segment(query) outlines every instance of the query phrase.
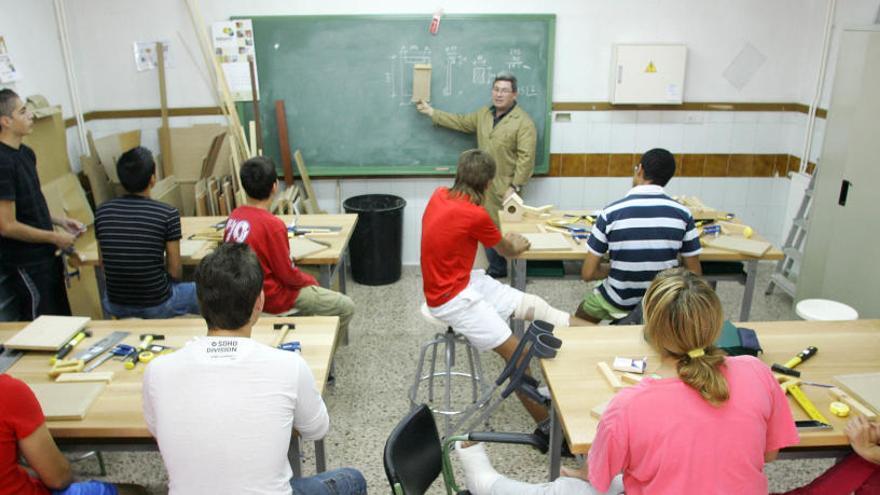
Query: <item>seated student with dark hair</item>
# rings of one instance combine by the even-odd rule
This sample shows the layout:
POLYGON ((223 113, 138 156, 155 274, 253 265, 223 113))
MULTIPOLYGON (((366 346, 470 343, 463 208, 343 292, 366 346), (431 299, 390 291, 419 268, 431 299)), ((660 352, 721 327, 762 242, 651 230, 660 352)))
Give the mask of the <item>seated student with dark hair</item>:
POLYGON ((308 365, 299 353, 272 348, 251 339, 252 328, 260 316, 264 305, 263 274, 258 259, 245 244, 222 244, 199 264, 195 276, 201 312, 208 326, 208 335, 190 341, 176 352, 155 358, 145 370, 143 381, 143 414, 149 430, 156 439, 168 474, 170 494, 269 494, 351 495, 366 494, 366 483, 360 472, 350 468, 336 469, 308 478, 292 479, 292 472, 287 456, 293 429, 305 440, 323 439, 329 428, 329 417, 308 365))
POLYGON ((271 159, 266 157, 254 157, 243 163, 240 170, 241 183, 247 195, 247 204, 236 208, 229 216, 224 235, 225 242, 247 243, 257 255, 264 272, 265 312, 279 314, 296 308, 299 315, 339 316, 341 331, 345 334, 354 312, 354 304, 348 296, 319 286, 315 278, 295 267, 291 259, 287 227, 284 222, 269 211, 271 202, 277 190, 277 175, 275 165, 271 159))
POLYGON ((143 147, 138 147, 124 153, 117 162, 117 175, 127 195, 106 202, 98 207, 95 217, 95 228, 106 279, 106 289, 103 305, 106 312, 116 317, 169 318, 186 314, 198 314, 199 310, 195 292, 195 285, 191 282, 179 282, 182 272, 180 253, 181 228, 179 211, 174 207, 150 198, 150 192, 156 181, 155 164, 151 151, 143 147))
POLYGON ((602 280, 585 297, 576 310, 576 316, 594 323, 604 320, 623 318, 638 305, 655 275, 663 270, 679 266, 679 257, 684 267, 696 274, 702 274, 698 256, 702 250, 693 217, 688 209, 668 196, 662 188, 675 176, 675 157, 665 149, 655 148, 644 153, 634 170, 633 187, 625 197, 606 206, 596 220, 587 242, 588 254, 582 266, 582 280, 587 281, 602 280), (610 259, 610 264, 601 263, 606 252, 610 259))
POLYGON ((108 483, 95 481, 74 483, 69 462, 60 452, 48 430, 42 409, 33 392, 24 382, 5 374, 0 374, 0 494, 8 495, 114 495, 127 491, 108 483), (20 456, 38 477, 32 477, 18 462, 20 456))

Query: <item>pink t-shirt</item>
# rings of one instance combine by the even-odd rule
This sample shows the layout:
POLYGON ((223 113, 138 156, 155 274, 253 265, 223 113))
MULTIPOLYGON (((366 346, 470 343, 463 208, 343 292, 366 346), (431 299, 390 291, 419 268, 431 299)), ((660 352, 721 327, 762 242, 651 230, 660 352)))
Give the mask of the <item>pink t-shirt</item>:
POLYGON ((604 413, 598 427, 597 435, 588 456, 590 483, 600 492, 606 491, 613 477, 623 471, 626 495, 699 493, 704 494, 768 494, 768 483, 763 471, 765 453, 798 444, 799 438, 787 400, 767 366, 753 356, 726 357, 722 372, 728 381, 729 399, 717 408, 703 399, 700 394, 677 378, 645 379, 638 385, 620 391, 604 413))

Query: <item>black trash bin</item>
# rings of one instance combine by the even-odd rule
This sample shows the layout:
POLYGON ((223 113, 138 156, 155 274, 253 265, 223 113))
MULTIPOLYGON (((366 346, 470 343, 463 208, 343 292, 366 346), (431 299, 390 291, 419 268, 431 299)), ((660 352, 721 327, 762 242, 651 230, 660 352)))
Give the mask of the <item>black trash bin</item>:
POLYGON ((358 283, 371 286, 388 284, 398 281, 401 275, 402 253, 403 211, 406 204, 404 199, 393 195, 379 194, 368 194, 349 198, 344 201, 343 206, 346 213, 358 213, 358 222, 349 244, 351 263, 352 277, 358 283))

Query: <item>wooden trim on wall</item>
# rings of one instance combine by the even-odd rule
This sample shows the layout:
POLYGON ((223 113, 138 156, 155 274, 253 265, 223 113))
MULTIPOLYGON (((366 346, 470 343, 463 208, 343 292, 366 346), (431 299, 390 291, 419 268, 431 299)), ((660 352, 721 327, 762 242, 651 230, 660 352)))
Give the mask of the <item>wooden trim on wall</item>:
MULTIPOLYGON (((795 112, 807 114, 809 110, 809 106, 797 103, 770 103, 748 102, 687 102, 680 104, 666 105, 656 104, 634 105, 615 105, 608 102, 553 102, 552 111, 632 111, 637 110, 650 111, 750 111, 781 112, 795 112)), ((826 118, 827 110, 818 108, 816 114, 820 118, 826 118)))
MULTIPOLYGON (((742 102, 738 103, 720 102, 688 102, 676 105, 615 105, 608 102, 553 102, 552 111, 632 111, 637 110, 650 111, 736 111, 795 112, 807 114, 810 108, 806 105, 795 103, 760 103, 742 102)), ((139 118, 157 118, 161 116, 161 110, 157 108, 142 109, 96 110, 83 114, 84 122, 95 120, 105 120, 139 118)), ((169 117, 222 115, 221 109, 217 107, 183 107, 169 109, 169 117)), ((827 109, 818 108, 815 115, 819 118, 827 118, 827 109)), ((71 117, 65 120, 66 128, 76 126, 76 119, 71 117)))
MULTIPOLYGON (((159 118, 161 115, 161 109, 157 108, 149 109, 131 109, 109 110, 97 110, 88 112, 83 114, 83 118, 84 122, 95 120, 129 119, 132 118, 159 118)), ((169 117, 203 116, 218 115, 222 115, 220 107, 182 107, 180 108, 168 108, 169 117)), ((76 125, 76 118, 69 118, 65 120, 65 127, 72 127, 76 125)))
MULTIPOLYGON (((676 177, 786 177, 789 172, 798 172, 800 165, 800 158, 786 154, 676 154, 676 177)), ((640 155, 627 153, 622 154, 600 153, 560 154, 551 154, 549 170, 546 176, 553 177, 632 177, 634 165, 639 161, 640 155)), ((807 173, 812 174, 816 163, 809 162, 807 168, 807 173)))

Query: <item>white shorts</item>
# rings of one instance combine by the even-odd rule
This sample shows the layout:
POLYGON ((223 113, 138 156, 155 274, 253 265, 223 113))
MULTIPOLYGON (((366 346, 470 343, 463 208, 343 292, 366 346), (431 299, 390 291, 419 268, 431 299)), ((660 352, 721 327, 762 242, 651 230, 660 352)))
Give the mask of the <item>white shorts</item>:
POLYGON ((484 270, 472 270, 468 286, 452 299, 437 307, 428 307, 431 315, 449 325, 458 333, 466 337, 473 346, 481 352, 496 348, 506 341, 512 334, 507 321, 522 301, 524 293, 507 285, 501 283, 487 275, 484 270))

